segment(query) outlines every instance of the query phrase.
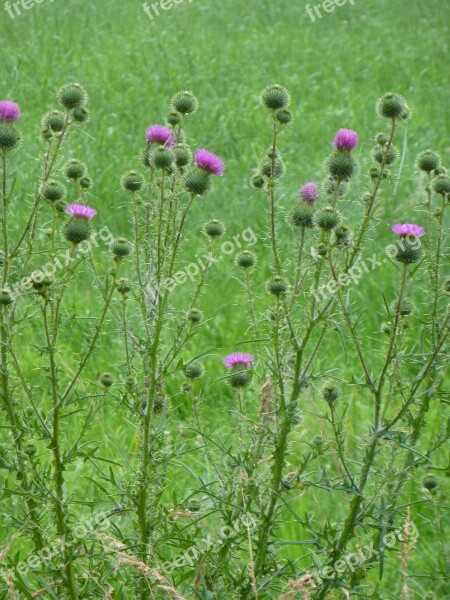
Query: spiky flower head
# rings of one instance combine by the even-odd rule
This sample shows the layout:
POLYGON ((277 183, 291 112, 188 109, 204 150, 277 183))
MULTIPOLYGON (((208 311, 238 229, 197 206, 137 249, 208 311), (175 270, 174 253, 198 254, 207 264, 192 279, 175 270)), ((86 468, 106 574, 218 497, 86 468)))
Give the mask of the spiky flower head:
POLYGON ((338 151, 334 153, 327 159, 326 166, 332 178, 339 181, 347 181, 353 174, 356 167, 355 160, 350 152, 342 152, 338 151))
POLYGON ((74 121, 75 122, 79 124, 83 124, 87 123, 90 119, 90 114, 88 108, 84 106, 79 106, 75 108, 74 108, 72 113, 74 121))
POLYGON ((394 163, 397 159, 399 155, 399 152, 395 146, 392 146, 387 150, 379 146, 375 146, 372 152, 372 156, 375 161, 381 164, 390 165, 394 163))
POLYGON ((331 406, 338 400, 340 396, 340 392, 338 388, 332 383, 328 383, 323 386, 321 391, 323 399, 331 406))
POLYGON ((225 357, 224 364, 231 372, 229 378, 230 385, 234 388, 241 388, 247 386, 250 382, 252 377, 251 368, 254 363, 254 358, 252 355, 244 353, 234 353, 225 357))
POLYGON ((5 121, 0 121, 0 151, 7 152, 17 149, 21 141, 21 137, 18 131, 9 123, 5 121))
POLYGON ((243 250, 236 255, 235 260, 236 265, 243 269, 250 269, 254 267, 256 263, 256 254, 248 250, 243 250))
POLYGON ((251 186, 260 189, 264 187, 265 181, 263 175, 257 170, 251 177, 250 182, 251 186))
POLYGON ((274 117, 277 122, 282 125, 288 125, 292 123, 293 119, 293 118, 292 114, 290 110, 285 108, 277 109, 274 113, 274 117))
POLYGON ((207 193, 211 188, 211 180, 208 174, 202 169, 194 169, 185 175, 184 180, 184 184, 186 191, 195 195, 201 196, 207 193))
POLYGON ((63 231, 63 235, 66 240, 71 243, 75 245, 79 244, 84 241, 90 239, 91 231, 89 221, 88 219, 75 217, 68 221, 64 226, 63 231))
POLYGON ((450 194, 450 178, 444 175, 441 175, 433 179, 433 189, 435 192, 444 196, 445 195, 450 194))
POLYGON ((254 357, 250 354, 237 352, 226 356, 223 362, 226 368, 232 369, 236 367, 243 367, 247 369, 251 368, 254 364, 254 357))
POLYGON ((93 180, 88 176, 83 176, 80 180, 80 186, 83 190, 90 189, 93 185, 93 180))
POLYGON ((173 127, 175 127, 180 124, 181 120, 182 120, 182 116, 180 113, 176 111, 172 111, 167 115, 166 119, 169 125, 173 127))
POLYGON ((410 110, 406 101, 401 95, 393 93, 387 93, 378 100, 377 105, 377 110, 380 116, 384 118, 393 119, 406 120, 410 114, 410 110))
POLYGON ((198 108, 198 101, 196 97, 191 92, 187 91, 181 91, 174 95, 171 101, 171 109, 174 111, 186 116, 195 113, 198 108))
POLYGON ((121 178, 121 186, 124 190, 132 192, 137 192, 143 187, 144 183, 144 178, 141 173, 133 170, 124 174, 121 178))
POLYGON ((300 201, 311 204, 317 201, 319 197, 317 186, 313 182, 308 182, 301 187, 299 191, 300 201))
POLYGON ((197 362, 193 362, 186 365, 185 369, 185 373, 186 377, 190 379, 194 379, 198 378, 202 376, 204 372, 204 367, 201 363, 197 362))
POLYGON ((203 313, 199 310, 195 308, 193 308, 188 312, 187 317, 188 321, 189 321, 193 324, 197 324, 201 322, 203 319, 203 313))
POLYGON ((222 159, 218 156, 212 153, 205 149, 201 149, 196 151, 195 156, 195 162, 198 167, 206 171, 211 174, 218 176, 222 176, 224 171, 224 163, 222 159))
POLYGON ((340 213, 335 210, 330 204, 319 211, 315 213, 314 219, 314 223, 320 228, 326 231, 330 231, 338 225, 341 219, 340 213))
POLYGON ((125 295, 131 291, 131 288, 130 283, 128 278, 122 278, 117 281, 116 290, 117 288, 118 292, 125 296, 125 295))
POLYGON ((170 170, 175 161, 175 156, 172 150, 165 146, 157 146, 151 151, 150 158, 150 164, 153 169, 170 170))
POLYGON ((407 237, 412 236, 417 238, 422 236, 426 233, 424 228, 420 226, 413 224, 394 224, 391 228, 393 232, 402 237, 407 237))
POLYGON ((4 289, 0 289, 0 307, 6 307, 10 305, 13 301, 13 299, 10 292, 7 288, 2 288, 4 289))
POLYGON ((175 160, 177 167, 181 168, 189 165, 192 161, 192 154, 190 149, 188 145, 183 143, 176 145, 173 151, 175 156, 175 160))
POLYGON ((111 248, 113 255, 116 260, 120 260, 127 256, 131 254, 132 248, 130 242, 125 238, 120 238, 115 239, 111 245, 111 248))
POLYGON ((108 388, 112 386, 114 382, 114 377, 111 373, 107 372, 103 373, 99 375, 99 380, 102 385, 106 388, 108 388))
POLYGON ((436 152, 432 150, 428 149, 418 154, 416 160, 416 164, 419 169, 429 173, 439 168, 441 163, 440 155, 436 152))
POLYGON ((87 174, 87 169, 86 165, 82 162, 76 159, 72 159, 65 164, 64 170, 65 176, 69 179, 76 180, 81 178, 87 174))
POLYGON ((314 214, 314 209, 312 205, 304 203, 298 205, 293 211, 291 215, 291 222, 294 227, 298 227, 313 228, 314 226, 313 218, 314 214))
POLYGON ((226 229, 224 223, 217 219, 213 219, 205 223, 203 227, 203 231, 206 235, 212 239, 216 239, 222 237, 225 233, 226 229))
POLYGON ((55 180, 49 179, 41 185, 40 190, 40 195, 45 199, 51 202, 55 202, 64 198, 66 193, 66 188, 62 184, 55 180))
POLYGON ((2 100, 0 103, 0 121, 9 122, 14 122, 20 119, 20 110, 18 104, 11 101, 6 100, 2 100))
POLYGON ((97 213, 95 209, 88 206, 76 203, 70 203, 67 208, 67 212, 74 217, 82 219, 89 220, 93 218, 97 213))
POLYGON ((341 128, 337 133, 334 139, 333 145, 337 150, 346 151, 351 151, 357 146, 358 142, 358 135, 355 131, 341 128))
POLYGON ((405 317, 411 315, 414 311, 414 305, 412 301, 408 298, 403 298, 401 302, 397 296, 391 303, 389 308, 391 313, 395 315, 397 312, 400 316, 405 317))
POLYGON ((42 121, 42 125, 43 129, 48 128, 53 132, 58 133, 62 131, 64 127, 66 120, 64 113, 58 110, 52 110, 44 115, 42 121))
POLYGON ((172 133, 170 129, 161 125, 153 125, 148 127, 146 131, 146 138, 148 142, 166 146, 166 147, 171 148, 176 145, 176 140, 172 133))
POLYGON ((389 141, 389 136, 384 133, 380 132, 382 133, 378 133, 375 138, 376 143, 380 145, 381 146, 385 146, 389 141))
POLYGON ((81 85, 77 83, 70 83, 61 87, 57 94, 59 102, 68 110, 74 109, 85 105, 87 101, 87 93, 81 85))
POLYGON ((266 87, 261 93, 261 101, 264 106, 269 109, 273 110, 284 109, 288 107, 290 100, 290 95, 286 88, 277 84, 273 84, 266 87))
POLYGON ((269 157, 265 157, 262 162, 260 166, 260 171, 263 176, 270 178, 276 179, 280 178, 284 175, 286 171, 286 167, 283 160, 279 155, 273 159, 269 157))
POLYGON ((348 226, 343 224, 335 228, 334 233, 334 240, 336 244, 339 248, 346 248, 350 245, 351 237, 351 232, 348 226))
POLYGON ((275 296, 280 297, 285 295, 288 289, 288 285, 285 279, 279 275, 275 275, 272 279, 268 281, 267 286, 268 291, 275 296))

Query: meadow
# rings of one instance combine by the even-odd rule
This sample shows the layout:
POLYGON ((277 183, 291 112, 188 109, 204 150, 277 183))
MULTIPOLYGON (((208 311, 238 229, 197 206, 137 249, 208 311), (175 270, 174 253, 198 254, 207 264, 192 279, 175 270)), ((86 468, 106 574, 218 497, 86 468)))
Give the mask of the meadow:
MULTIPOLYGON (((271 141, 271 130, 258 95, 267 84, 280 83, 290 91, 293 120, 280 139, 287 173, 276 187, 281 256, 287 257, 298 241, 288 222, 300 188, 306 181, 324 181, 324 162, 335 134, 341 127, 358 131, 358 174, 344 199, 350 219, 360 217, 375 136, 384 126, 374 110, 379 97, 391 91, 406 97, 413 116, 396 134, 400 155, 390 179, 383 183, 366 261, 376 251, 379 258, 392 240, 391 223, 426 223, 422 177, 415 163, 418 153, 429 148, 441 154, 442 164, 450 167, 449 124, 448 29, 450 6, 437 0, 420 3, 415 0, 353 0, 311 21, 304 2, 256 0, 192 0, 149 15, 140 1, 105 2, 82 0, 44 2, 11 13, 0 5, 2 62, 0 98, 20 103, 22 143, 12 159, 16 172, 13 234, 21 231, 38 185, 43 147, 39 131, 42 115, 55 107, 55 93, 64 83, 77 81, 88 91, 91 122, 74 133, 64 150, 64 159, 78 158, 86 163, 94 185, 86 192, 86 203, 97 209, 96 228, 106 227, 115 237, 133 238, 130 195, 121 187, 121 175, 131 169, 142 170, 139 154, 145 146, 145 128, 163 122, 174 93, 190 89, 199 100, 199 111, 185 119, 185 129, 191 148, 208 148, 224 160, 225 170, 208 195, 193 202, 178 269, 203 261, 210 246, 201 226, 215 218, 226 225, 225 238, 233 249, 211 268, 197 306, 207 322, 183 350, 181 367, 173 372, 165 385, 171 413, 164 436, 182 449, 161 487, 161 503, 188 512, 205 496, 215 476, 213 465, 204 454, 205 439, 214 439, 215 448, 236 447, 240 439, 236 395, 227 382, 222 357, 238 350, 260 356, 264 344, 250 329, 245 283, 234 261, 237 250, 248 249, 258 255, 255 289, 265 311, 271 304, 265 297, 265 283, 272 273, 267 199, 248 182, 271 141), (188 391, 178 371, 201 356, 206 372, 188 391), (193 409, 193 394, 199 394, 200 416, 193 409), (180 507, 192 493, 192 505, 180 507)), ((114 316, 110 314, 81 381, 84 390, 94 389, 101 373, 111 372, 115 380, 89 427, 92 449, 67 475, 68 487, 82 492, 77 506, 85 517, 94 508, 106 511, 115 525, 108 532, 129 541, 126 495, 111 492, 112 472, 125 481, 134 468, 129 456, 137 454, 141 438, 130 417, 123 393, 126 376, 122 361, 123 339, 114 316)), ((363 598, 447 598, 448 588, 448 451, 442 443, 425 469, 423 463, 409 479, 400 497, 401 519, 413 522, 418 534, 414 547, 382 555, 369 589, 356 594, 363 598), (438 486, 430 491, 422 484, 425 475, 435 476, 438 486), (378 585, 376 574, 384 572, 378 585)), ((300 401, 300 414, 291 431, 286 470, 296 470, 312 440, 321 435, 325 441, 317 471, 304 473, 286 494, 278 520, 276 545, 283 559, 300 570, 320 562, 310 545, 312 523, 327 523, 329 533, 344 519, 349 502, 335 494, 327 473, 339 461, 313 378, 300 401)), ((347 382, 345 443, 349 453, 357 452, 373 410, 359 386, 362 376, 351 339, 337 325, 325 342, 314 370, 347 382)), ((359 277, 351 296, 365 317, 361 333, 367 347, 377 349, 384 334, 385 305, 397 289, 398 274, 388 260, 359 277)), ((68 364, 81 348, 102 305, 88 271, 77 281, 77 291, 67 299, 62 343, 68 364)), ((39 351, 39 323, 29 321, 17 333, 18 359, 29 377, 45 365, 45 353, 39 351)), ((427 429, 416 452, 419 458, 435 442, 445 421, 449 394, 441 390, 440 400, 433 403, 427 415, 427 429)), ((7 544, 18 527, 3 514, 0 551, 22 561, 32 547, 26 537, 14 538, 14 553, 7 544)), ((417 310, 410 327, 420 329, 429 305, 426 274, 418 270, 411 294, 417 310)), ((251 417, 256 420, 265 376, 256 369, 247 395, 251 417)), ((195 275, 175 288, 173 313, 182 313, 199 278, 195 275)), ((184 575, 175 575, 174 580, 189 598, 221 597, 211 586, 184 588, 184 575)), ((109 575, 116 588, 103 598, 139 598, 112 568, 109 575)), ((282 575, 278 591, 258 598, 312 598, 304 588, 287 597, 282 575)), ((4 503, 11 499, 9 478, 0 472, 4 503)), ((100 242, 100 266, 106 271, 112 264, 100 242)), ((45 247, 48 221, 38 231, 36 244, 45 247)), ((1 598, 15 598, 6 580, 0 583, 1 598)), ((124 276, 132 275, 133 261, 124 263, 124 276)), ((54 597, 40 577, 44 597, 54 597)), ((166 597, 151 588, 146 598, 166 597)), ((71 425, 76 436, 81 424, 74 420, 71 425)), ((342 590, 326 597, 347 597, 342 590)), ((214 510, 208 525, 214 533, 214 510)), ((442 255, 449 253, 443 237, 442 255)), ((5 437, 9 426, 1 423, 5 437)), ((139 316, 132 323, 139 330, 139 316)))

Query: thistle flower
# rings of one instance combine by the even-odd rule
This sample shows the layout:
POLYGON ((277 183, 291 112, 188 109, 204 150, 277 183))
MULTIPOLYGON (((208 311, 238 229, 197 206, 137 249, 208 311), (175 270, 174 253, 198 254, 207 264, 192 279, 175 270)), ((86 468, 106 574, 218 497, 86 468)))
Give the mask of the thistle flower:
POLYGON ((88 220, 92 219, 97 213, 97 211, 91 207, 75 203, 70 203, 67 208, 67 212, 74 217, 82 218, 88 220))
POLYGON ((230 369, 237 367, 243 366, 247 369, 253 366, 254 362, 254 358, 251 354, 241 353, 237 352, 239 353, 234 353, 227 355, 223 361, 225 366, 230 369))
POLYGON ((17 121, 20 117, 20 112, 18 104, 7 100, 2 100, 0 103, 0 121, 4 121, 11 122, 17 121))
POLYGON ((196 151, 195 156, 195 162, 197 166, 203 169, 211 174, 218 176, 222 176, 224 171, 224 163, 221 158, 205 149, 201 149, 196 151))
POLYGON ((395 233, 401 237, 405 237, 409 236, 420 237, 425 234, 425 230, 420 226, 413 224, 394 224, 391 229, 395 233))
POLYGON ((146 138, 148 142, 166 145, 167 147, 171 148, 177 143, 173 135, 171 130, 161 125, 153 125, 146 129, 146 138))
POLYGON ((333 144, 336 149, 346 151, 351 151, 357 146, 358 142, 358 134, 354 131, 346 129, 339 129, 339 130, 335 137, 333 144))
POLYGON ((317 187, 314 183, 309 182, 302 186, 299 192, 300 199, 304 202, 311 204, 318 200, 319 196, 318 192, 317 187))

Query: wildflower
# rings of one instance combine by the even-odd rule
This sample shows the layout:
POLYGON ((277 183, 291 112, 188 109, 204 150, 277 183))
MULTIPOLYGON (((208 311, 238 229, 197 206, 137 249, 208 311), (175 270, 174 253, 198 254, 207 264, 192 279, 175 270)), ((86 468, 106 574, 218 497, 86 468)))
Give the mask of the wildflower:
POLYGON ((420 226, 413 224, 394 224, 391 229, 395 233, 401 237, 405 237, 409 236, 420 237, 425 234, 425 230, 420 226))
POLYGON ((232 369, 239 366, 243 366, 247 369, 253 366, 254 362, 254 358, 252 355, 244 353, 233 353, 227 356, 226 356, 224 360, 224 364, 227 368, 232 369))
POLYGON ((313 203, 318 200, 319 196, 317 188, 314 183, 309 182, 302 186, 302 187, 299 191, 300 199, 304 202, 309 203, 313 203))
POLYGON ((195 162, 197 166, 214 175, 218 176, 222 176, 224 171, 224 163, 221 158, 205 149, 199 149, 195 154, 195 162))
POLYGON ((70 203, 67 208, 67 212, 74 217, 82 218, 88 220, 94 217, 97 213, 97 211, 91 207, 75 203, 70 203))
POLYGON ((148 142, 166 145, 167 147, 171 148, 177 143, 173 135, 171 130, 161 125, 154 125, 147 128, 146 133, 146 138, 148 142))
POLYGON ((17 121, 20 117, 20 112, 18 104, 7 100, 2 100, 0 103, 0 121, 6 121, 10 122, 17 121))
POLYGON ((358 134, 354 131, 346 129, 339 129, 339 130, 335 137, 333 144, 337 150, 351 151, 356 147, 358 143, 358 134))

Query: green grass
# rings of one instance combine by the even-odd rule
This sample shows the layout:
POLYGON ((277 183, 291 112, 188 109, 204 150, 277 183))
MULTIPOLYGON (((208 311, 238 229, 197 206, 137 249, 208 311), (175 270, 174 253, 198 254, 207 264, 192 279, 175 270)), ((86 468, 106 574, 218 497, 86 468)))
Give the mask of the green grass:
MULTIPOLYGON (((206 147, 225 158, 227 176, 215 182, 212 194, 196 201, 189 225, 191 240, 184 250, 187 264, 202 246, 201 224, 210 217, 224 220, 230 238, 249 227, 257 234, 261 289, 269 272, 264 237, 266 210, 265 197, 249 187, 247 179, 271 140, 268 117, 258 105, 258 93, 267 83, 278 82, 290 89, 295 121, 280 141, 289 170, 280 187, 281 205, 286 212, 294 204, 299 186, 306 181, 319 181, 323 178, 322 165, 335 131, 342 126, 359 131, 361 171, 367 170, 373 137, 384 126, 374 112, 375 100, 387 90, 404 94, 415 113, 407 128, 406 155, 400 184, 384 186, 375 244, 381 251, 390 240, 388 225, 396 220, 413 220, 418 187, 413 160, 419 151, 430 147, 442 153, 444 163, 449 163, 449 128, 447 60, 449 6, 440 0, 355 0, 312 24, 305 14, 304 3, 290 0, 197 0, 174 7, 151 23, 139 1, 106 2, 83 0, 44 2, 12 20, 3 9, 0 15, 0 36, 2 48, 2 78, 0 96, 19 102, 24 116, 19 124, 26 140, 16 158, 21 170, 17 185, 19 222, 24 213, 22 198, 33 191, 39 171, 38 155, 42 153, 38 124, 43 113, 54 107, 54 90, 67 81, 79 81, 89 91, 92 120, 85 132, 70 136, 68 155, 85 161, 95 182, 91 201, 99 210, 98 223, 106 224, 115 235, 130 235, 125 196, 118 183, 123 171, 140 166, 136 156, 143 146, 145 126, 163 121, 170 97, 179 89, 190 89, 200 98, 200 111, 187 122, 191 146, 206 147)), ((214 270, 200 307, 210 321, 191 349, 192 356, 209 350, 205 419, 213 430, 225 432, 236 417, 228 415, 234 403, 222 380, 221 356, 245 337, 246 317, 242 291, 230 257, 214 270)), ((396 272, 389 264, 364 279, 357 292, 364 304, 368 335, 378 341, 383 309, 381 293, 392 294, 396 272)), ((128 449, 134 444, 122 411, 112 414, 106 408, 94 427, 107 456, 121 457, 112 440, 125 439, 128 449)), ((119 341, 111 324, 109 337, 103 339, 90 371, 114 370, 119 341)), ((346 357, 337 334, 334 345, 330 341, 323 363, 332 368, 343 368, 342 377, 350 377, 356 367, 346 357)), ((190 407, 183 395, 174 395, 175 433, 190 429, 190 407)), ((304 441, 320 430, 314 419, 306 418, 307 430, 300 425, 294 434, 292 464, 304 441)), ((355 422, 350 443, 355 443, 369 409, 356 396, 350 399, 355 422)), ((90 290, 83 286, 73 302, 73 310, 90 314, 90 290)), ((321 503, 314 516, 319 520, 337 513, 325 494, 319 494, 321 503)), ((34 368, 34 332, 28 332, 21 352, 34 368)), ((360 213, 363 182, 350 190, 354 215, 360 213)), ((424 543, 431 545, 427 515, 418 512, 424 543)), ((183 475, 172 487, 180 493, 193 482, 183 475)), ((82 336, 71 330, 66 341, 76 349, 82 336)), ((286 249, 293 241, 288 228, 280 219, 286 249)), ((284 533, 292 540, 299 534, 292 525, 284 533)), ((417 583, 419 594, 430 587, 426 583, 417 583)), ((301 408, 314 414, 316 406, 307 404, 301 408)), ((298 548, 289 549, 290 557, 299 558, 298 548)), ((433 431, 440 423, 435 409, 433 431)), ((422 490, 415 490, 415 498, 424 498, 422 490)), ((304 402, 313 402, 313 396, 307 395, 304 402)), ((427 573, 426 565, 415 569, 427 573)), ((186 293, 182 288, 180 306, 186 293)))

